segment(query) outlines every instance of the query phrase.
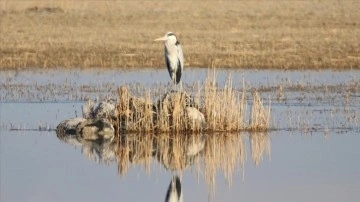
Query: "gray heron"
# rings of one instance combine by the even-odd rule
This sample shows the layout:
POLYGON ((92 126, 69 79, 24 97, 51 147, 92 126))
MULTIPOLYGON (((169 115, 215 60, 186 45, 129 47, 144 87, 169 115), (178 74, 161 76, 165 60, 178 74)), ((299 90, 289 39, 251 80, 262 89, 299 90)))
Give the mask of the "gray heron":
POLYGON ((164 50, 165 56, 165 62, 171 78, 175 84, 179 84, 182 75, 184 63, 184 58, 182 48, 179 41, 173 32, 167 32, 164 36, 156 39, 153 41, 164 41, 165 46, 164 50))
POLYGON ((165 202, 183 202, 183 197, 182 193, 181 184, 179 177, 175 175, 176 176, 173 176, 168 188, 166 195, 165 202))

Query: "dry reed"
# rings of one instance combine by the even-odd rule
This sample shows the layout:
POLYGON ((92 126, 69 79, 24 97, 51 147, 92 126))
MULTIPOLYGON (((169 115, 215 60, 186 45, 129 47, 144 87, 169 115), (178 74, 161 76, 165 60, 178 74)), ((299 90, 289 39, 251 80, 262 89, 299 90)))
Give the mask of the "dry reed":
MULTIPOLYGON (((216 81, 216 76, 215 67, 209 70, 207 78, 202 85, 197 85, 198 89, 193 89, 196 93, 194 98, 190 96, 193 93, 184 91, 175 91, 160 93, 159 96, 154 96, 150 89, 141 90, 146 94, 140 96, 140 98, 130 95, 128 87, 124 86, 119 88, 119 97, 117 107, 119 114, 118 118, 115 124, 120 131, 135 132, 195 132, 204 131, 208 132, 221 131, 239 131, 243 130, 260 131, 268 130, 270 126, 270 106, 266 109, 258 92, 253 92, 253 101, 250 117, 246 117, 247 104, 246 99, 246 87, 243 81, 242 93, 237 91, 233 88, 231 76, 230 75, 223 88, 216 81), (196 113, 190 114, 190 109, 196 113)), ((154 89, 155 93, 162 91, 154 89)))
POLYGON ((264 0, 256 1, 194 1, 90 1, 80 0, 40 1, 2 0, 0 12, 1 25, 0 40, 0 69, 55 68, 86 67, 119 67, 123 68, 144 67, 160 67, 164 66, 162 45, 151 40, 162 35, 167 31, 174 31, 179 37, 184 49, 186 66, 206 67, 214 63, 221 67, 244 68, 315 69, 323 68, 346 69, 360 67, 360 23, 359 1, 340 1, 336 0, 318 1, 309 0, 301 1, 292 1, 282 0, 269 2, 264 0))
POLYGON ((270 116, 271 112, 270 103, 267 109, 263 106, 263 102, 258 92, 254 89, 252 93, 253 97, 253 101, 251 109, 250 122, 248 129, 254 131, 268 130, 270 126, 270 116))

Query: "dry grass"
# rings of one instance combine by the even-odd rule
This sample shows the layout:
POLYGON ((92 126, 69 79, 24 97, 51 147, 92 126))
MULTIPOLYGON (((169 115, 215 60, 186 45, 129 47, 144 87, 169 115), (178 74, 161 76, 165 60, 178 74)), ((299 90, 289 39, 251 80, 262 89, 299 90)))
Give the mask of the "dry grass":
POLYGON ((40 1, 2 0, 0 15, 1 25, 0 40, 0 69, 17 68, 21 69, 34 67, 41 68, 68 67, 120 67, 124 68, 139 67, 164 67, 162 44, 151 41, 170 30, 178 34, 183 46, 187 66, 209 67, 213 64, 220 67, 249 68, 279 68, 283 69, 304 68, 314 69, 325 68, 344 69, 360 67, 360 1, 341 1, 336 0, 318 1, 289 1, 285 0, 273 1, 194 1, 86 1, 78 0, 40 1))
MULTIPOLYGON (((266 109, 263 105, 263 101, 258 92, 253 92, 253 99, 250 116, 246 117, 247 106, 246 97, 246 88, 244 84, 242 93, 233 89, 231 75, 223 87, 216 82, 216 73, 215 68, 209 70, 207 78, 203 84, 199 84, 197 89, 193 89, 196 93, 195 97, 190 96, 193 92, 179 91, 174 91, 170 93, 164 91, 157 96, 148 89, 140 90, 145 93, 139 97, 135 97, 129 92, 128 87, 124 86, 119 88, 119 95, 117 107, 119 114, 115 124, 116 128, 129 132, 172 132, 176 133, 183 132, 197 132, 201 131, 212 132, 225 132, 246 130, 253 131, 267 131, 270 127, 270 105, 266 109), (202 113, 206 123, 197 121, 191 122, 191 117, 187 111, 188 106, 202 113)), ((153 89, 151 91, 160 92, 162 90, 153 89)))
POLYGON ((243 92, 239 93, 234 90, 232 84, 232 79, 230 75, 223 89, 219 89, 218 85, 216 81, 216 76, 215 69, 212 70, 210 70, 204 86, 204 109, 205 115, 207 122, 207 129, 213 131, 233 131, 240 130, 244 129, 245 123, 244 123, 246 107, 247 106, 245 101, 246 89, 243 81, 243 92))
POLYGON ((248 127, 249 130, 258 131, 264 130, 268 130, 270 126, 270 121, 271 109, 269 105, 266 109, 263 105, 263 101, 259 94, 256 90, 253 90, 252 94, 253 98, 253 103, 252 103, 250 119, 250 123, 248 127))

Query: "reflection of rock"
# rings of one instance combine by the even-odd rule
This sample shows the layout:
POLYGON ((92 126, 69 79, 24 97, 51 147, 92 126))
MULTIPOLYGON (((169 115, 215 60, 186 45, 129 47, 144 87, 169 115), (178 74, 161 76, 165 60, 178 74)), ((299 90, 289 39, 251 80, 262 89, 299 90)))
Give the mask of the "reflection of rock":
POLYGON ((203 135, 177 135, 173 136, 163 135, 153 135, 147 134, 143 135, 127 135, 123 136, 119 139, 116 155, 118 162, 118 170, 121 175, 127 173, 131 163, 136 164, 142 163, 149 170, 150 163, 153 158, 155 159, 167 169, 172 170, 182 170, 189 167, 195 163, 200 153, 203 149, 205 144, 205 139, 203 135))
POLYGON ((61 122, 57 128, 57 135, 59 139, 66 143, 77 146, 82 146, 82 153, 93 161, 109 163, 115 161, 118 166, 118 174, 125 175, 134 165, 140 166, 149 173, 155 160, 168 170, 178 172, 191 167, 204 177, 206 182, 211 188, 215 188, 216 174, 222 172, 225 178, 226 183, 231 186, 234 172, 242 170, 244 175, 244 170, 247 153, 245 147, 250 146, 251 157, 257 166, 261 161, 265 152, 270 156, 270 139, 267 133, 252 133, 249 137, 249 145, 245 145, 242 134, 216 133, 204 135, 186 134, 124 134, 112 139, 111 136, 87 136, 79 135, 77 131, 77 126, 82 125, 89 126, 95 123, 82 118, 75 118, 61 122))
POLYGON ((178 170, 182 170, 189 167, 194 164, 195 160, 199 155, 200 152, 204 149, 205 141, 204 135, 182 135, 178 136, 170 137, 159 137, 155 143, 154 141, 154 145, 156 153, 155 155, 158 161, 163 164, 165 168, 173 171, 178 170))
POLYGON ((103 141, 90 141, 84 140, 86 141, 82 141, 82 152, 88 159, 96 161, 97 163, 102 162, 108 163, 112 162, 115 158, 116 144, 114 141, 107 140, 103 141))
POLYGON ((106 127, 95 127, 96 128, 106 128, 98 132, 94 131, 94 127, 90 125, 102 124, 105 125, 110 124, 104 119, 94 119, 72 118, 74 119, 63 120, 58 126, 56 132, 59 139, 66 143, 76 146, 82 146, 82 151, 85 156, 98 162, 109 162, 113 160, 115 155, 115 147, 116 145, 113 139, 114 132, 107 131, 106 127), (81 133, 78 129, 82 129, 81 133))
POLYGON ((149 168, 152 159, 156 160, 168 170, 182 170, 188 168, 194 164, 199 157, 201 152, 204 148, 205 144, 205 139, 204 135, 176 135, 172 136, 164 135, 152 135, 148 134, 144 135, 126 135, 112 139, 106 136, 96 138, 81 135, 77 135, 77 132, 64 134, 60 127, 71 122, 78 123, 78 125, 87 123, 87 120, 80 119, 76 120, 70 120, 64 121, 58 126, 57 135, 60 140, 69 144, 77 146, 82 146, 83 153, 90 159, 94 159, 101 162, 102 161, 109 162, 116 159, 118 166, 118 170, 120 174, 126 174, 131 164, 144 164, 146 168, 149 168))

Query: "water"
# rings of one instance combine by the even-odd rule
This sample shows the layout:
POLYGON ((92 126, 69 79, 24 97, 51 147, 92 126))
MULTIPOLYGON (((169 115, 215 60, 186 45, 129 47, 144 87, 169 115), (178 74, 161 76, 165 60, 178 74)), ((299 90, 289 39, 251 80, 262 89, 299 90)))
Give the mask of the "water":
MULTIPOLYGON (((355 201, 360 198, 360 152, 357 148, 360 138, 359 120, 360 114, 359 71, 344 71, 340 72, 324 71, 236 71, 220 70, 218 74, 218 82, 222 83, 230 72, 234 79, 234 86, 241 88, 244 79, 248 88, 265 88, 260 92, 267 104, 270 96, 272 112, 271 119, 272 130, 266 134, 250 134, 245 132, 234 134, 208 134, 188 140, 185 136, 178 139, 180 146, 178 150, 189 149, 191 145, 203 145, 191 160, 190 166, 183 170, 174 172, 181 177, 184 201, 355 201), (281 85, 285 90, 280 91, 281 85)), ((112 200, 131 201, 163 201, 173 173, 168 167, 155 156, 137 153, 138 161, 119 163, 113 151, 118 151, 119 147, 74 141, 66 143, 58 139, 54 130, 60 121, 72 117, 81 117, 81 108, 84 97, 99 98, 115 93, 118 85, 139 83, 148 86, 168 85, 169 77, 166 70, 119 71, 115 70, 104 71, 96 69, 88 71, 76 69, 71 71, 0 72, 0 201, 108 201, 112 200), (106 150, 105 155, 99 157, 97 152, 106 150)), ((149 144, 149 139, 158 145, 162 142, 171 141, 167 138, 146 135, 142 137, 128 137, 131 142, 142 142, 134 149, 130 143, 121 148, 129 148, 133 151, 153 150, 153 144, 149 144)), ((184 77, 186 85, 206 78, 206 69, 188 69, 184 77)), ((169 153, 175 159, 181 161, 182 157, 169 153)))

